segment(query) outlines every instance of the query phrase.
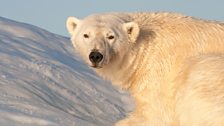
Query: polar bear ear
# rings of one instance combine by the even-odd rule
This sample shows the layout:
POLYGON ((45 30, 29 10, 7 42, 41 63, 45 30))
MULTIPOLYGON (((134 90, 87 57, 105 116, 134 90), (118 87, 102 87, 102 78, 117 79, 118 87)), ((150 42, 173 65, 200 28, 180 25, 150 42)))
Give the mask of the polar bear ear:
POLYGON ((67 29, 71 36, 72 35, 73 35, 74 32, 77 26, 77 25, 82 21, 74 17, 68 17, 66 24, 67 29))
POLYGON ((127 34, 129 39, 130 39, 130 41, 134 43, 134 41, 135 43, 139 35, 140 30, 138 24, 134 22, 127 22, 129 23, 124 23, 123 26, 123 28, 127 34))

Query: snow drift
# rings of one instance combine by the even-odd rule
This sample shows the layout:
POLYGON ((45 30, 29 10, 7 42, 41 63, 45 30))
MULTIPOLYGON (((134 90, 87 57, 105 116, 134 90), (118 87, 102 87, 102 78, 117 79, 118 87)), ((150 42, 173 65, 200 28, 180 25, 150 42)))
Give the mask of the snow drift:
POLYGON ((13 21, 11 20, 0 17, 0 125, 3 126, 109 126, 114 124, 118 120, 124 117, 128 111, 132 109, 133 105, 127 93, 115 89, 107 82, 102 80, 83 64, 75 54, 71 44, 68 38, 47 32, 46 30, 30 25, 13 21))

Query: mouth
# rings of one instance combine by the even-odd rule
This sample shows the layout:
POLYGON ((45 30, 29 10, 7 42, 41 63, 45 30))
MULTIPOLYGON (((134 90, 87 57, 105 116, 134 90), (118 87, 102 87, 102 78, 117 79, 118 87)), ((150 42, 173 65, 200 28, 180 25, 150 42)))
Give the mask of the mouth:
POLYGON ((90 66, 93 68, 99 69, 103 67, 96 64, 94 64, 90 66))

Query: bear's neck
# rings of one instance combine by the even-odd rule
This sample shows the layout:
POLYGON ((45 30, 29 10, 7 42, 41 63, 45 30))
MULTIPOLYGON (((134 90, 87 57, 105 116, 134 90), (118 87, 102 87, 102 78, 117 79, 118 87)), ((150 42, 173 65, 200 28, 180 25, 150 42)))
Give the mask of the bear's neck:
POLYGON ((154 53, 152 48, 151 50, 151 46, 146 44, 151 44, 149 43, 142 44, 144 43, 142 43, 138 45, 131 51, 123 57, 121 58, 120 62, 115 62, 111 64, 110 64, 104 68, 98 69, 96 71, 99 75, 106 79, 111 81, 113 84, 119 88, 120 88, 131 91, 134 86, 133 84, 140 83, 141 83, 141 78, 143 78, 148 70, 149 66, 148 62, 150 58, 150 56, 152 60, 150 61, 153 61, 153 59, 150 54, 154 53))

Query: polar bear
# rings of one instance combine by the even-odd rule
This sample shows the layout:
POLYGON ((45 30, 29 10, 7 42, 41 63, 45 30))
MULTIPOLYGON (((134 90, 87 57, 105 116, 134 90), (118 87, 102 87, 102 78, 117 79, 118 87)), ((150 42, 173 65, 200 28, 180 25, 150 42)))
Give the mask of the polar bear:
POLYGON ((224 126, 224 24, 219 22, 202 20, 180 14, 163 12, 154 13, 146 12, 140 13, 112 13, 94 14, 87 17, 82 20, 74 17, 67 18, 67 29, 71 36, 71 40, 75 49, 86 63, 96 71, 100 76, 111 81, 116 86, 129 91, 135 102, 135 110, 126 118, 116 123, 116 126, 224 126))

